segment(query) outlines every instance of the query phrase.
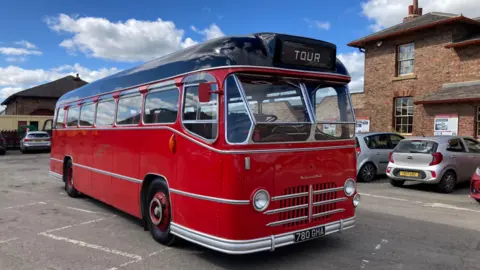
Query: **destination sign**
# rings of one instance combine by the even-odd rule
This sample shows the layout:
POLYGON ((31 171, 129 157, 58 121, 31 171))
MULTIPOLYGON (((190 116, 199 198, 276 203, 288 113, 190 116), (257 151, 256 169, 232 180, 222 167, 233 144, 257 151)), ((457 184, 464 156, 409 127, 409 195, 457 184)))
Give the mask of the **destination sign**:
POLYGON ((301 66, 324 70, 335 71, 336 67, 336 47, 327 43, 323 44, 310 44, 302 42, 296 42, 285 40, 283 40, 280 45, 280 57, 276 58, 283 64, 297 66, 301 66))

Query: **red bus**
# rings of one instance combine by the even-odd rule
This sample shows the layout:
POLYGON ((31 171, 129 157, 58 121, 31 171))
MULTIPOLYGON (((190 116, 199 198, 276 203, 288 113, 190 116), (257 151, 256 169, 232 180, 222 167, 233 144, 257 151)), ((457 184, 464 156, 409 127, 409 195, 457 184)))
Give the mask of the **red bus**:
POLYGON ((242 254, 268 250, 346 230, 355 226, 355 209, 360 200, 356 186, 355 118, 348 87, 351 78, 346 68, 336 57, 336 46, 328 42, 302 37, 272 33, 259 33, 250 35, 223 37, 190 47, 91 83, 67 93, 58 100, 55 113, 51 154, 50 175, 64 181, 66 191, 71 198, 85 194, 143 220, 144 226, 158 243, 170 246, 179 237, 217 251, 232 254, 242 254))

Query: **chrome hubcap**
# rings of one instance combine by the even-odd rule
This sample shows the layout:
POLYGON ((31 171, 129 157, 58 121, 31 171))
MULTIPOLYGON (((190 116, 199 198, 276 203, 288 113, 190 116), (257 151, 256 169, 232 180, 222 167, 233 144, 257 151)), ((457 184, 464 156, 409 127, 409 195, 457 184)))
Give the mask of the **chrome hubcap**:
POLYGON ((162 219, 162 206, 160 202, 157 198, 153 198, 151 201, 150 206, 150 216, 151 220, 154 225, 158 225, 161 223, 162 219))

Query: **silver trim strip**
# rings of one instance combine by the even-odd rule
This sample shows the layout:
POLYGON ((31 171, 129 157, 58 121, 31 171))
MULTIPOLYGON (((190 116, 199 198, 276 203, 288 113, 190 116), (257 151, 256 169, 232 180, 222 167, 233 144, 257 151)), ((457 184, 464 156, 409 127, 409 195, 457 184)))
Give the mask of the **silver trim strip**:
POLYGON ((346 201, 349 198, 345 197, 340 198, 334 199, 329 200, 321 201, 313 203, 313 207, 334 203, 346 201))
POLYGON ((286 224, 301 221, 307 220, 308 218, 308 216, 301 216, 299 217, 294 218, 278 221, 272 222, 267 224, 266 226, 270 226, 271 227, 286 224))
MULTIPOLYGON (((173 132, 199 145, 217 153, 224 154, 238 154, 261 153, 282 153, 301 152, 320 151, 327 150, 342 149, 355 148, 355 144, 348 145, 334 146, 311 147, 301 148, 270 149, 238 150, 222 150, 215 148, 212 146, 194 139, 179 131, 168 126, 146 126, 141 127, 126 127, 104 128, 87 128, 65 129, 56 129, 56 131, 70 131, 74 130, 78 131, 83 130, 137 130, 135 129, 144 130, 165 129, 173 132)), ((348 139, 348 141, 353 141, 352 139, 348 139)), ((321 142, 327 142, 326 140, 321 142)))
POLYGON ((323 194, 328 193, 341 191, 345 188, 341 187, 338 187, 336 188, 332 188, 328 189, 318 190, 313 192, 313 195, 323 194))
POLYGON ((310 223, 312 219, 313 211, 313 206, 312 208, 313 200, 313 186, 311 185, 309 185, 309 189, 308 194, 309 194, 308 203, 308 222, 310 223))
POLYGON ((343 208, 339 208, 334 210, 318 213, 313 215, 313 218, 315 218, 329 215, 343 212, 346 210, 343 208))
MULTIPOLYGON (((232 240, 218 237, 197 231, 172 222, 170 228, 171 233, 186 240, 216 251, 228 254, 246 254, 264 251, 272 250, 272 247, 276 248, 294 244, 294 234, 303 230, 297 230, 289 232, 255 239, 241 240, 232 240)), ((355 227, 356 218, 354 215, 353 217, 325 224, 317 225, 308 228, 310 229, 324 227, 325 236, 334 233, 355 227), (342 223, 344 227, 340 227, 342 223)))
POLYGON ((291 72, 320 75, 335 76, 335 77, 347 79, 351 82, 351 76, 347 76, 342 74, 326 72, 322 72, 299 70, 282 68, 272 67, 255 66, 247 65, 237 65, 233 66, 221 66, 209 68, 201 69, 179 74, 172 76, 152 81, 146 82, 139 84, 120 89, 117 89, 97 95, 88 96, 80 99, 70 100, 66 100, 65 102, 57 104, 56 108, 60 108, 70 103, 74 103, 80 100, 86 100, 98 96, 100 97, 106 95, 112 94, 119 91, 125 91, 131 89, 137 88, 143 86, 148 86, 152 84, 159 83, 170 80, 190 74, 216 70, 221 69, 237 69, 248 68, 270 70, 275 70, 291 72))
POLYGON ((213 197, 197 194, 192 193, 170 188, 171 193, 183 195, 189 197, 200 199, 216 202, 229 204, 238 205, 246 205, 250 204, 250 200, 236 200, 228 199, 213 197))
POLYGON ((296 210, 307 208, 310 205, 306 204, 301 204, 303 205, 299 205, 282 208, 275 209, 264 212, 264 214, 268 215, 282 213, 282 212, 286 212, 296 210))
POLYGON ((309 192, 303 192, 299 193, 291 194, 276 196, 277 197, 272 197, 271 201, 276 201, 280 200, 296 198, 301 197, 308 196, 309 192))
MULTIPOLYGON (((237 205, 246 205, 250 204, 250 200, 235 200, 213 197, 207 196, 183 191, 171 188, 168 189, 172 193, 178 194, 194 198, 212 201, 215 202, 230 204, 237 205)), ((73 166, 75 166, 95 172, 106 175, 110 176, 135 183, 142 183, 143 181, 138 179, 113 173, 98 169, 83 165, 77 163, 73 163, 73 166)), ((50 158, 54 161, 56 159, 50 158)), ((153 174, 152 172, 148 174, 153 174)), ((162 177, 166 179, 163 175, 162 177)))
POLYGON ((95 172, 106 175, 111 176, 116 178, 121 179, 135 183, 142 183, 143 181, 141 180, 126 176, 120 175, 115 173, 109 172, 102 170, 90 167, 76 163, 73 163, 73 167, 74 166, 86 169, 95 172))
POLYGON ((58 159, 54 158, 50 158, 50 160, 62 163, 65 161, 58 159))

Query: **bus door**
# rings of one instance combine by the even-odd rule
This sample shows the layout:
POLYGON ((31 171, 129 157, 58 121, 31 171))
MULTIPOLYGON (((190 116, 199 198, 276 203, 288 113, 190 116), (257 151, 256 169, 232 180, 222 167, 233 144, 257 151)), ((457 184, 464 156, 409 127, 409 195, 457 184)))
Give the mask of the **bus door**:
MULTIPOLYGON (((220 154, 209 149, 201 144, 206 145, 215 144, 216 139, 219 137, 218 126, 218 94, 212 93, 207 102, 199 102, 199 85, 188 85, 184 87, 182 114, 182 121, 183 129, 200 144, 187 139, 178 140, 177 149, 177 178, 176 185, 181 186, 182 190, 197 194, 208 194, 220 197, 221 188, 222 159, 220 154)), ((198 200, 188 197, 182 196, 178 196, 174 203, 178 205, 189 205, 189 211, 188 215, 176 214, 177 222, 187 227, 201 231, 212 231, 210 223, 197 221, 205 218, 205 212, 204 205, 198 203, 198 200)), ((213 206, 216 202, 211 202, 213 206)))

